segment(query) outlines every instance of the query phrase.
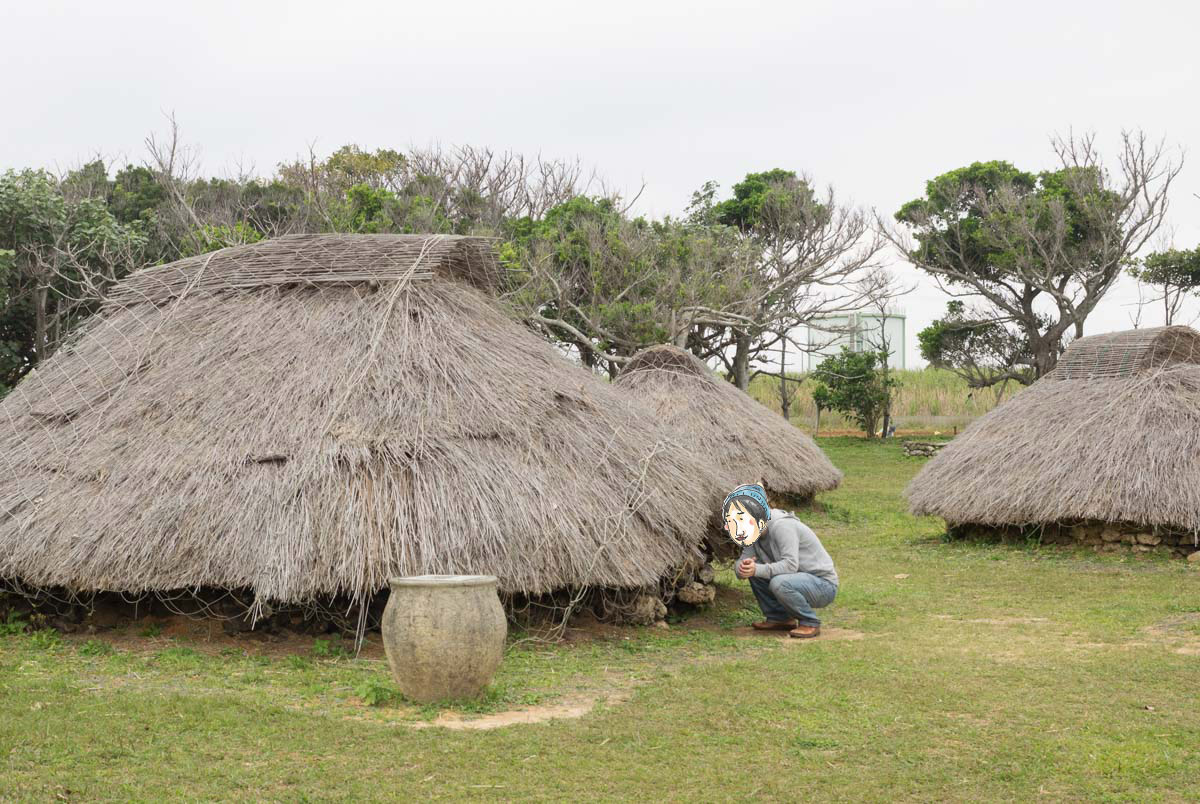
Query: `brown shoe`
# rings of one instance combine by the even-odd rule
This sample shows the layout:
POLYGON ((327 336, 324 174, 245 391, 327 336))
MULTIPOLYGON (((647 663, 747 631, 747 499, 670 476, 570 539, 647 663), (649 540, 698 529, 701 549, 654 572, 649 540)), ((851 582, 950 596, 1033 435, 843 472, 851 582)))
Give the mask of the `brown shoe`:
POLYGON ((790 630, 796 628, 799 623, 794 619, 783 621, 773 621, 767 620, 753 623, 752 627, 757 630, 790 630))
POLYGON ((790 637, 802 639, 809 638, 814 638, 820 636, 820 626, 799 625, 788 632, 790 637))

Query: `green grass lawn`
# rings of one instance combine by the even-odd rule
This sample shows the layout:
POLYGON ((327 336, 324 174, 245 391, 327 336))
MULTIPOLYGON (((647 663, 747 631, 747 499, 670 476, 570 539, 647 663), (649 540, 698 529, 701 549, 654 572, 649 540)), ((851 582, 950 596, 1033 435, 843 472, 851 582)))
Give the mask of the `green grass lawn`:
POLYGON ((821 443, 846 475, 845 485, 800 515, 819 533, 838 565, 843 588, 826 616, 828 636, 806 642, 743 633, 754 612, 748 586, 722 571, 724 589, 715 610, 669 629, 595 629, 590 637, 554 646, 524 641, 512 647, 488 697, 462 712, 464 717, 530 707, 599 703, 585 715, 487 730, 451 730, 429 725, 445 711, 409 706, 396 698, 377 647, 353 660, 334 642, 289 643, 290 654, 249 641, 212 643, 153 633, 74 638, 41 632, 0 635, 0 799, 248 798, 297 800, 415 798, 694 800, 830 799, 913 800, 1011 799, 1196 800, 1200 791, 1200 573, 1182 561, 943 542, 941 522, 906 515, 900 492, 921 464, 901 456, 900 445, 832 438, 821 443))

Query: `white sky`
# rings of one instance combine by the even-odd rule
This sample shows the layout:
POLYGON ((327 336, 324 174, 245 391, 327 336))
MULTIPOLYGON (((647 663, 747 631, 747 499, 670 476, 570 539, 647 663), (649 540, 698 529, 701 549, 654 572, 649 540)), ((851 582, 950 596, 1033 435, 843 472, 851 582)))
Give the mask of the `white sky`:
MULTIPOLYGON (((890 215, 905 201, 921 194, 926 179, 976 160, 1005 159, 1028 171, 1053 166, 1048 137, 1055 132, 1094 130, 1110 155, 1122 128, 1141 128, 1183 150, 1200 141, 1199 4, 1191 2, 737 2, 650 0, 576 4, 565 2, 186 2, 24 3, 0 0, 0 100, 0 167, 70 168, 95 155, 141 162, 145 135, 165 128, 164 113, 174 111, 186 141, 201 146, 205 171, 222 175, 245 163, 264 173, 313 144, 321 155, 350 142, 368 148, 467 143, 556 157, 580 157, 619 188, 647 187, 636 211, 651 215, 679 212, 705 179, 718 180, 725 191, 746 173, 782 166, 834 185, 841 195, 890 215)), ((1176 183, 1170 215, 1176 246, 1193 247, 1200 237, 1200 165, 1188 164, 1176 183)), ((902 303, 909 317, 908 364, 917 364, 915 333, 944 309, 945 298, 927 280, 902 303)), ((1136 292, 1129 282, 1117 287, 1088 321, 1089 334, 1127 327, 1136 292)), ((1162 313, 1154 308, 1143 323, 1161 323, 1162 313)))

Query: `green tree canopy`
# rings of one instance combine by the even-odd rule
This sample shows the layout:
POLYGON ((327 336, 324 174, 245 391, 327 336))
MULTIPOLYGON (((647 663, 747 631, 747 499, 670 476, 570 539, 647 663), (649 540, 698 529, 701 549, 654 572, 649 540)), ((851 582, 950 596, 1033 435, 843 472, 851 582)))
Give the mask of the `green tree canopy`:
POLYGON ((918 333, 920 355, 934 367, 951 369, 964 377, 972 388, 988 387, 1006 379, 1013 379, 1025 384, 1032 382, 1032 371, 1028 364, 1028 345, 1019 332, 991 319, 970 314, 962 301, 951 299, 943 316, 918 333))
POLYGON ((38 361, 45 358, 81 319, 93 310, 105 288, 137 265, 147 237, 139 223, 123 224, 111 214, 102 194, 98 197, 82 196, 85 180, 90 191, 104 192, 107 187, 97 187, 99 175, 90 167, 91 176, 75 172, 62 182, 42 170, 6 171, 0 178, 0 248, 6 255, 0 262, 3 305, 0 316, 0 385, 10 387, 38 361))
POLYGON ((712 214, 715 221, 748 232, 758 229, 772 222, 771 210, 786 206, 803 205, 814 201, 815 197, 807 182, 799 179, 794 171, 776 168, 767 171, 747 174, 745 178, 732 187, 733 197, 714 205, 712 214))
POLYGON ((509 240, 502 249, 506 262, 520 267, 512 275, 521 288, 511 297, 525 310, 529 320, 555 338, 576 347, 588 365, 603 364, 614 375, 622 362, 646 346, 670 341, 686 348, 697 328, 713 320, 716 309, 746 291, 742 276, 724 269, 734 262, 738 243, 726 226, 711 227, 668 218, 658 221, 626 217, 612 198, 579 196, 549 209, 541 220, 525 218, 510 221, 505 228, 509 240))
POLYGON ((1149 254, 1143 259, 1132 264, 1129 271, 1138 281, 1160 288, 1161 295, 1158 300, 1164 304, 1164 324, 1172 325, 1185 297, 1200 287, 1200 246, 1189 250, 1170 249, 1149 254))

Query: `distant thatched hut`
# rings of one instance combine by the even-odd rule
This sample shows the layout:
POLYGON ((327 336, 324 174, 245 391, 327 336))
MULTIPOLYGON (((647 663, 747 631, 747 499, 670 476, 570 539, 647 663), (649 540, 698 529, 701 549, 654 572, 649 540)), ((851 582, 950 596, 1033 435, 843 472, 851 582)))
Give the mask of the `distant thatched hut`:
POLYGON ((497 279, 499 269, 485 240, 442 236, 294 236, 221 251, 138 272, 115 289, 102 311, 0 403, 5 428, 0 443, 7 469, 0 478, 0 578, 35 586, 90 591, 156 592, 205 587, 249 590, 257 601, 295 602, 333 595, 361 601, 384 587, 389 576, 428 573, 493 573, 507 592, 535 594, 584 585, 627 588, 653 584, 672 568, 696 557, 710 509, 720 503, 721 484, 617 391, 564 359, 542 339, 507 318, 482 289, 497 279))
POLYGON ((659 418, 717 471, 728 489, 761 479, 770 493, 795 500, 806 500, 818 492, 837 488, 843 476, 810 437, 732 385, 716 377, 699 358, 673 345, 660 345, 641 351, 627 364, 614 384, 650 405, 659 418))
POLYGON ((1190 328, 1176 326, 1091 336, 1074 341, 1051 373, 970 425, 919 473, 906 490, 912 512, 943 517, 955 532, 989 530, 1062 542, 1081 541, 1098 545, 1128 543, 1147 550, 1158 545, 1181 552, 1193 550, 1200 527, 1200 334, 1190 328))

